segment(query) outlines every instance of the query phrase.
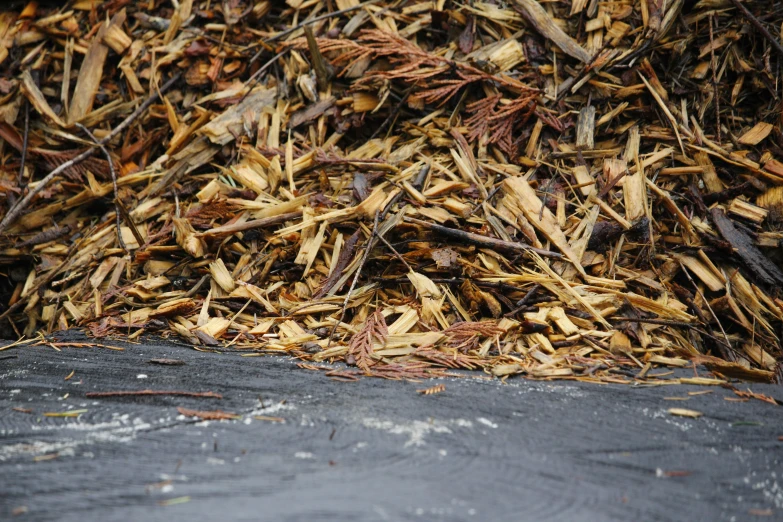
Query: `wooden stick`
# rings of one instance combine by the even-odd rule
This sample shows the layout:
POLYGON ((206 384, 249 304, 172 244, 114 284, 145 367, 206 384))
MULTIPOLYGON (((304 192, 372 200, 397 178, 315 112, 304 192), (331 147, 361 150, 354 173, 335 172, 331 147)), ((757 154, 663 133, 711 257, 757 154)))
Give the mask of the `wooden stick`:
POLYGON ((484 236, 427 222, 413 218, 405 217, 405 221, 422 226, 442 235, 450 237, 466 242, 471 243, 488 248, 519 253, 524 253, 535 252, 544 257, 562 258, 562 254, 548 250, 540 249, 520 243, 516 243, 484 236))
POLYGON ((652 96, 658 104, 670 123, 680 146, 683 155, 685 155, 685 151, 681 136, 678 130, 678 123, 670 111, 661 97, 640 71, 637 71, 638 75, 649 91, 652 96))
POLYGON ((20 249, 20 248, 33 246, 55 240, 71 232, 71 228, 68 224, 59 228, 55 223, 55 228, 47 229, 24 241, 15 245, 14 248, 20 249))
MULTIPOLYGON (((34 197, 44 189, 56 176, 91 156, 99 149, 95 147, 86 150, 77 156, 61 165, 53 170, 46 176, 32 189, 28 193, 22 200, 9 211, 0 223, 0 234, 4 232, 21 214, 30 203, 34 197)), ((159 95, 166 91, 178 81, 182 73, 178 73, 165 84, 159 91, 155 92, 130 115, 114 129, 107 136, 100 140, 99 145, 104 145, 128 127, 151 105, 158 99, 159 95)))

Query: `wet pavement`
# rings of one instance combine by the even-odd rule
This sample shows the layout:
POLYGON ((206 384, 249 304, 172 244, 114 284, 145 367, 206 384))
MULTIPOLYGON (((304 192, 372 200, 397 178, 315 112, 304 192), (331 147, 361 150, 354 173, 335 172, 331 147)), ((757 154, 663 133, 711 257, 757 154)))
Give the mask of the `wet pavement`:
MULTIPOLYGON (((679 385, 651 387, 515 380, 504 383, 480 375, 415 383, 366 379, 352 383, 334 382, 320 372, 300 370, 293 359, 200 352, 187 347, 157 343, 134 345, 105 341, 126 349, 23 347, 0 351, 0 520, 114 521, 231 520, 316 521, 450 520, 611 521, 783 520, 783 408, 757 400, 739 402, 732 390, 679 385), (219 393, 223 397, 152 396, 86 397, 86 393, 144 389, 219 393), (238 419, 204 421, 179 413, 178 407, 204 411, 220 410, 240 415, 238 419), (700 418, 674 417, 667 411, 674 406, 703 412, 700 418), (425 396, 416 391, 440 383, 446 384, 443 393, 425 396), (174 366, 149 363, 165 357, 185 363, 174 366), (83 410, 70 418, 43 415, 83 410)), ((740 383, 737 387, 783 399, 783 387, 740 383)))

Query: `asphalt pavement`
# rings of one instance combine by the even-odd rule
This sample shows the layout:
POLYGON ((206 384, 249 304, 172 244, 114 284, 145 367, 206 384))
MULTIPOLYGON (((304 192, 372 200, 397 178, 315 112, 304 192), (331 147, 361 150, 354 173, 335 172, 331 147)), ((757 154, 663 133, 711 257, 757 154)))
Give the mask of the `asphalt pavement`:
MULTIPOLYGON (((408 521, 783 521, 783 408, 754 399, 742 401, 730 389, 679 385, 650 387, 511 379, 504 383, 481 375, 415 383, 365 379, 350 383, 333 381, 322 373, 300 369, 293 359, 282 357, 244 357, 236 353, 210 353, 155 341, 140 344, 100 341, 124 349, 30 346, 0 351, 0 520, 71 521, 408 521), (141 390, 218 394, 222 397, 163 395, 88 397, 87 393, 141 390), (178 409, 235 413, 230 420, 202 420, 178 409), (676 417, 668 412, 675 407, 699 411, 700 418, 676 417), (422 395, 417 390, 444 383, 441 394, 422 395), (172 359, 177 365, 151 363, 155 359, 172 359)), ((740 383, 736 386, 783 400, 782 387, 740 383)), ((76 334, 69 334, 67 341, 85 341, 76 334)))

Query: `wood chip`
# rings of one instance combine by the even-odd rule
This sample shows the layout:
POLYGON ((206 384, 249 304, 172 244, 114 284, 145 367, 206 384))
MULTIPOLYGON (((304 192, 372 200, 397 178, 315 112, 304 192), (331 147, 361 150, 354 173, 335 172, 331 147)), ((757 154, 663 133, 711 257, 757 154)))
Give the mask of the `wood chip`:
POLYGON ((669 408, 668 413, 674 416, 686 417, 693 418, 698 418, 704 415, 703 413, 698 411, 689 409, 681 408, 669 408))

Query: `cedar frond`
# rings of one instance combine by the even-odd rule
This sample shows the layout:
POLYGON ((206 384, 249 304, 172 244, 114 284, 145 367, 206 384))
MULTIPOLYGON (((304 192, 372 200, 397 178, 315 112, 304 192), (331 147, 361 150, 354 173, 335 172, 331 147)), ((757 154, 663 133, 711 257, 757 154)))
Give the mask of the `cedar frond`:
POLYGON ((384 71, 376 72, 375 75, 388 79, 401 79, 409 81, 420 81, 435 77, 445 72, 450 70, 450 66, 445 65, 434 67, 428 67, 420 61, 414 60, 406 65, 400 66, 388 71, 384 71))
MULTIPOLYGON (((367 58, 375 60, 385 58, 393 67, 387 70, 371 70, 360 79, 354 82, 355 86, 370 84, 379 79, 388 80, 400 80, 409 84, 419 84, 423 90, 411 94, 409 102, 437 103, 441 106, 456 95, 462 88, 477 82, 490 81, 498 85, 513 88, 515 92, 534 93, 538 91, 510 78, 490 74, 464 62, 457 61, 425 51, 416 44, 397 35, 375 29, 362 31, 356 40, 342 39, 316 38, 316 42, 321 52, 327 55, 333 65, 343 66, 342 76, 356 61, 367 58), (457 78, 441 76, 456 74, 457 78)), ((295 48, 304 50, 307 46, 306 38, 299 38, 290 43, 295 48)))
POLYGON ((360 380, 358 372, 350 370, 333 370, 323 374, 327 376, 332 380, 343 382, 354 382, 360 380))
POLYGON ((489 336, 501 333, 503 332, 493 321, 483 321, 479 322, 465 322, 455 323, 442 332, 448 337, 453 337, 467 335, 476 335, 489 336))
POLYGON ((461 71, 457 71, 457 75, 460 79, 448 79, 434 80, 433 87, 414 94, 410 97, 412 102, 419 99, 425 103, 434 103, 438 102, 438 106, 442 106, 462 89, 475 82, 482 80, 483 76, 467 74, 461 71))
POLYGON ((567 128, 559 119, 548 112, 543 110, 536 110, 535 112, 538 118, 544 123, 548 125, 558 132, 562 132, 567 128))
POLYGON ((439 384, 434 386, 424 389, 417 390, 417 393, 424 395, 431 395, 443 392, 446 388, 444 384, 439 384))
POLYGON ((379 342, 384 345, 388 336, 388 331, 384 316, 380 311, 375 311, 366 321, 362 328, 352 339, 348 347, 348 354, 346 357, 347 362, 353 360, 358 367, 368 374, 370 373, 370 369, 375 363, 372 357, 373 349, 373 342, 379 342))
POLYGON ((428 364, 421 362, 409 362, 402 363, 392 363, 374 367, 368 374, 372 376, 392 380, 415 380, 446 376, 442 370, 430 369, 428 364))
POLYGON ((481 337, 487 337, 497 335, 503 332, 494 322, 486 321, 481 322, 465 322, 457 323, 442 331, 446 337, 445 345, 453 348, 461 352, 465 353, 472 349, 477 348, 481 337))
POLYGON ((529 119, 534 113, 536 106, 533 95, 523 96, 506 104, 501 104, 502 95, 498 94, 469 104, 465 107, 471 115, 465 122, 469 129, 468 137, 472 142, 489 132, 488 143, 497 144, 506 154, 514 155, 513 136, 514 130, 519 128, 526 124, 529 119))
POLYGON ((417 358, 425 360, 437 366, 454 369, 462 369, 473 370, 484 365, 481 360, 461 353, 455 350, 451 353, 447 353, 437 349, 430 345, 418 348, 412 355, 417 358))
POLYGON ((470 141, 475 141, 488 131, 490 118, 494 114, 495 108, 502 97, 503 96, 499 94, 492 96, 467 104, 465 109, 472 115, 464 121, 468 128, 467 139, 470 141))

